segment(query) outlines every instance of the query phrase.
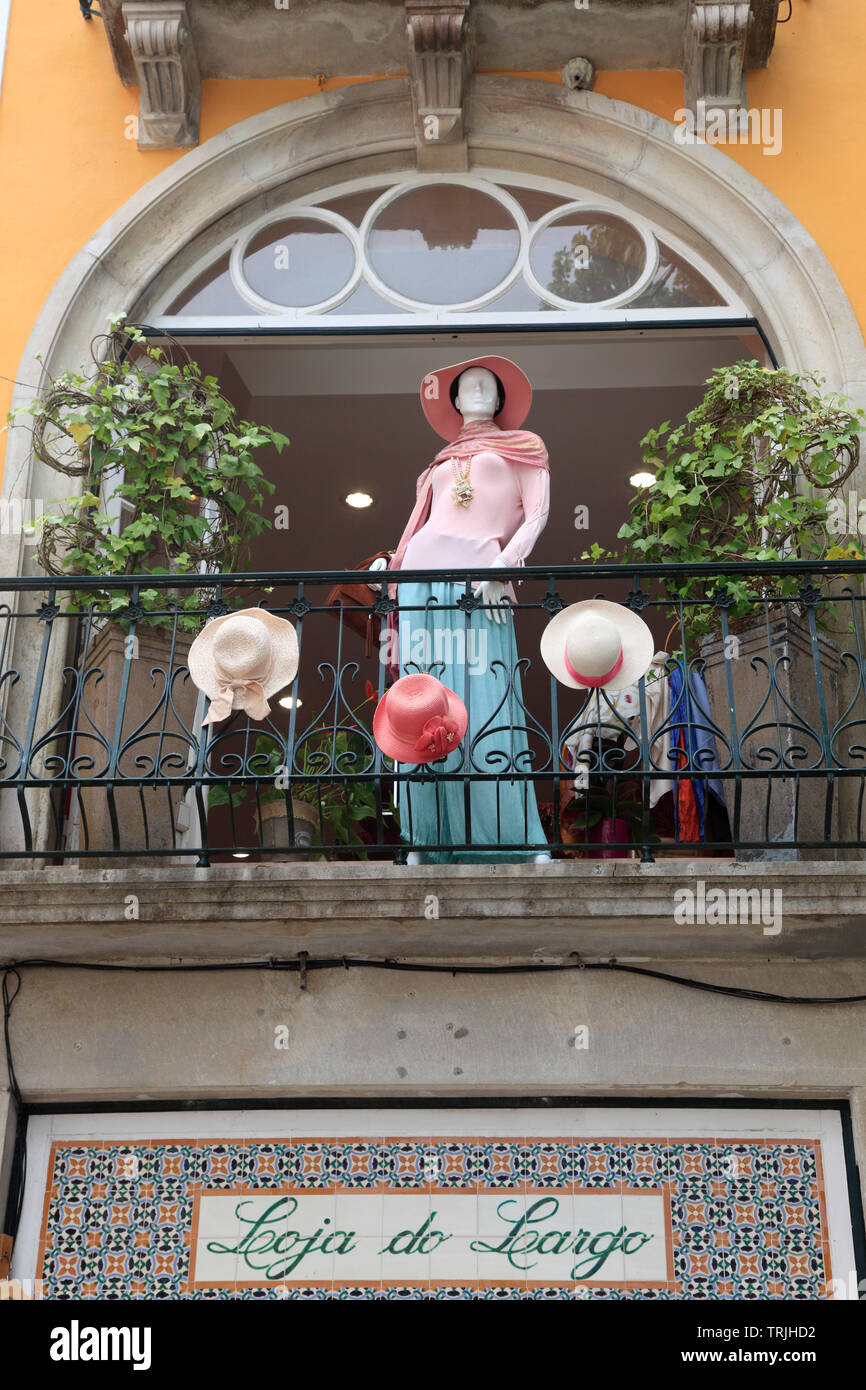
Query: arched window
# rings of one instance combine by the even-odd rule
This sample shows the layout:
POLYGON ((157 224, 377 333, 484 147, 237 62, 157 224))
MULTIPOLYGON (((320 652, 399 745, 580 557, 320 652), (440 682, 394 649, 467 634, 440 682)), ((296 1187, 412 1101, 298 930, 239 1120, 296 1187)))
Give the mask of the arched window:
POLYGON ((402 175, 368 177, 281 202, 269 194, 266 212, 254 203, 220 222, 194 240, 153 282, 138 315, 163 328, 241 324, 305 325, 407 320, 419 326, 482 316, 485 322, 516 324, 565 318, 574 322, 687 320, 720 321, 750 312, 720 271, 670 232, 608 198, 555 181, 483 170, 465 175, 402 175))

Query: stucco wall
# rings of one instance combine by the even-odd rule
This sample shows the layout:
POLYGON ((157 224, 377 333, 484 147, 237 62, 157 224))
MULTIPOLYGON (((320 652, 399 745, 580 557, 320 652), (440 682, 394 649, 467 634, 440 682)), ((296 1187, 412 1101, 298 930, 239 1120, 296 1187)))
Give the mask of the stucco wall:
MULTIPOLYGON (((657 981, 619 975, 570 973, 540 977, 440 976, 360 970, 314 971, 302 992, 297 977, 266 970, 215 975, 27 971, 14 1010, 11 1039, 20 1086, 28 1103, 117 1101, 326 1097, 460 1097, 536 1095, 598 1097, 635 1096, 852 1100, 860 1177, 866 1176, 866 1056, 862 1046, 864 1005, 823 1006, 768 1004, 712 995, 657 981)), ((749 964, 699 965, 693 962, 665 964, 673 974, 789 995, 820 996, 866 994, 866 963, 846 961, 804 965, 749 964)))
MULTIPOLYGON (((0 254, 4 268, 4 314, 0 360, 0 408, 5 413, 26 341, 40 308, 65 265, 104 221, 152 177, 183 156, 179 151, 140 153, 128 133, 138 105, 138 88, 124 88, 115 74, 100 22, 84 23, 74 3, 51 6, 50 24, 42 6, 14 0, 0 113, 0 172, 4 213, 0 229, 0 254)), ((866 193, 866 169, 857 149, 862 78, 853 56, 866 45, 866 7, 844 0, 823 0, 823 4, 796 5, 793 22, 780 26, 769 69, 749 75, 749 103, 783 111, 784 145, 778 157, 766 157, 755 146, 729 147, 729 155, 784 201, 818 242, 841 279, 862 324, 866 322, 866 270, 863 263, 859 211, 866 193)), ((201 130, 202 141, 255 113, 319 91, 316 81, 209 81, 204 84, 201 130)), ((682 78, 677 72, 601 72, 595 89, 671 120, 682 103, 682 78)), ((329 88, 358 80, 329 76, 329 88)), ((527 74, 541 80, 558 82, 558 74, 527 74)))

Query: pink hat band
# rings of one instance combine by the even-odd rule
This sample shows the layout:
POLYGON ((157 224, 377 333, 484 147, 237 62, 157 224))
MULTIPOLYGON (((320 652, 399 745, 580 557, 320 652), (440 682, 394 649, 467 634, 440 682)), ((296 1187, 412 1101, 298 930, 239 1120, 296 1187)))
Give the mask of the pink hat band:
POLYGON ((604 685, 616 675, 622 667, 624 658, 622 650, 614 664, 605 674, 597 676, 585 675, 576 670, 570 661, 566 645, 563 650, 563 657, 566 670, 571 678, 588 687, 600 687, 604 685))

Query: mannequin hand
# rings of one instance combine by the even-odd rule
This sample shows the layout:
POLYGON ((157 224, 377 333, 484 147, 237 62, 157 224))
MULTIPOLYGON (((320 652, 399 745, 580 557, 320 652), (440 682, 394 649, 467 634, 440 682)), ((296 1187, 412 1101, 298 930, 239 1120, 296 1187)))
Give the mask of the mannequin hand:
POLYGON ((506 586, 502 582, 495 580, 486 580, 481 583, 476 590, 476 595, 485 607, 484 611, 488 621, 499 623, 505 623, 505 614, 501 606, 506 586))
MULTIPOLYGON (((367 572, 368 574, 387 569, 388 565, 388 561, 383 557, 379 557, 372 563, 367 572)), ((375 592, 381 592, 381 584, 372 582, 372 580, 368 580, 369 585, 375 592)))
MULTIPOLYGON (((485 607, 485 614, 488 620, 499 624, 506 622, 506 616, 501 602, 505 596, 506 586, 502 581, 495 579, 488 579, 481 582, 476 589, 476 595, 485 607)), ((502 563, 497 560, 493 562, 492 568, 502 568, 502 563)))

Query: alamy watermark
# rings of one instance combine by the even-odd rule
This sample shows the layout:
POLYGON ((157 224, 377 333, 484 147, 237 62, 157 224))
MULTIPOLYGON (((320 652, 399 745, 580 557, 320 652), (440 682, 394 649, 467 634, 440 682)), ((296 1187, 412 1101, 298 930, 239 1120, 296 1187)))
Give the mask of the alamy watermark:
POLYGON ((681 145, 701 144, 716 145, 750 144, 760 146, 763 157, 781 154, 783 133, 783 113, 781 108, 708 107, 704 99, 698 99, 695 111, 683 107, 674 113, 674 142, 681 145))
POLYGON ((705 880, 698 880, 694 888, 681 888, 674 892, 674 921, 680 925, 706 924, 710 925, 741 924, 761 925, 765 936, 779 935, 782 927, 782 890, 751 888, 707 888, 705 880))
POLYGON ((425 672, 438 665, 460 668, 466 667, 470 675, 485 674, 488 668, 487 630, 476 627, 438 627, 431 631, 426 626, 416 625, 406 619, 400 622, 399 636, 392 628, 383 633, 379 651, 380 663, 392 665, 412 665, 425 672))

